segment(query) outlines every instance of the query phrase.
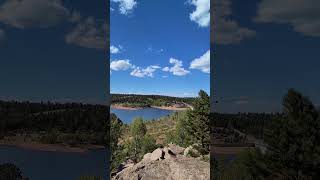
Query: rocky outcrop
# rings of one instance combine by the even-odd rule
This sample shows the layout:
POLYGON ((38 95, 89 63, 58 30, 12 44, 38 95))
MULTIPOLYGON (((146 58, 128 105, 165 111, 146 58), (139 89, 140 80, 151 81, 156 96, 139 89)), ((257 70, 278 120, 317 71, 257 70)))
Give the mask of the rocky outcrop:
POLYGON ((136 164, 128 166, 111 178, 114 180, 187 180, 210 180, 210 170, 209 163, 200 160, 192 157, 187 157, 183 155, 185 149, 180 147, 173 144, 169 144, 168 147, 160 148, 156 149, 151 153, 144 155, 143 160, 136 164))
POLYGON ((192 156, 190 157, 194 156, 192 157, 196 156, 196 157, 200 156, 200 154, 197 150, 192 147, 194 146, 190 146, 186 148, 183 153, 184 156, 192 156))

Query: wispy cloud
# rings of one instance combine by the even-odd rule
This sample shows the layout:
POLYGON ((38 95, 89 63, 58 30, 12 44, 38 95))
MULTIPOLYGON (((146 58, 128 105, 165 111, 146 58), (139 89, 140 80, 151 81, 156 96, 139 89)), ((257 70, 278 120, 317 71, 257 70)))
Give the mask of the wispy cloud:
POLYGON ((117 54, 121 52, 122 46, 121 45, 117 46, 119 47, 112 45, 110 47, 110 53, 113 54, 117 54))
POLYGON ((159 69, 161 69, 161 67, 157 65, 152 65, 148 66, 145 68, 140 67, 133 64, 127 59, 123 59, 125 60, 117 60, 111 61, 110 66, 110 72, 111 74, 112 72, 111 70, 116 71, 123 71, 132 70, 129 75, 140 78, 149 77, 154 77, 154 73, 159 69))
POLYGON ((149 77, 154 77, 154 73, 156 70, 161 68, 161 67, 156 65, 152 65, 145 68, 142 68, 138 67, 134 68, 134 69, 130 74, 131 76, 140 77, 138 78, 149 77))
POLYGON ((111 0, 112 2, 119 3, 119 12, 124 15, 127 15, 131 13, 137 5, 137 1, 135 0, 111 0))
POLYGON ((131 68, 132 68, 136 67, 130 63, 130 60, 126 60, 128 59, 124 60, 115 60, 110 63, 110 69, 116 71, 123 71, 127 70, 131 68))
POLYGON ((200 70, 205 73, 210 73, 210 50, 208 50, 205 54, 200 57, 193 60, 190 64, 190 69, 196 69, 200 70))
POLYGON ((179 76, 184 76, 190 73, 191 72, 183 68, 183 62, 180 60, 174 58, 170 58, 169 63, 173 65, 172 67, 165 67, 161 70, 166 72, 170 72, 174 75, 179 76))
POLYGON ((162 49, 156 49, 150 46, 150 47, 147 48, 146 52, 148 52, 153 53, 151 52, 158 53, 163 53, 164 51, 164 49, 160 48, 162 49))
POLYGON ((69 33, 66 35, 65 39, 68 44, 72 44, 83 47, 88 48, 101 49, 105 49, 106 45, 106 30, 108 27, 105 23, 98 25, 96 21, 93 17, 88 17, 83 21, 78 23, 74 29, 69 33))

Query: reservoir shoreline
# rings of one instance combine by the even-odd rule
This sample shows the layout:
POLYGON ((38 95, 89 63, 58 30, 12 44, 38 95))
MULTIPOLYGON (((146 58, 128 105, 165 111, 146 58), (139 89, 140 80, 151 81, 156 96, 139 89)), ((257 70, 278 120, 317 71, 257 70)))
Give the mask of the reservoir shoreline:
POLYGON ((118 105, 111 105, 111 108, 115 109, 124 110, 140 110, 142 109, 153 108, 166 110, 179 111, 184 111, 190 109, 190 107, 185 107, 181 108, 172 106, 158 106, 142 107, 129 107, 120 105, 116 104, 118 105))
POLYGON ((86 153, 90 151, 91 150, 98 150, 105 149, 105 147, 100 145, 80 145, 76 147, 72 147, 68 145, 62 144, 45 144, 33 142, 24 143, 12 142, 0 142, 0 148, 3 147, 14 147, 29 150, 40 151, 53 152, 72 153, 86 153))

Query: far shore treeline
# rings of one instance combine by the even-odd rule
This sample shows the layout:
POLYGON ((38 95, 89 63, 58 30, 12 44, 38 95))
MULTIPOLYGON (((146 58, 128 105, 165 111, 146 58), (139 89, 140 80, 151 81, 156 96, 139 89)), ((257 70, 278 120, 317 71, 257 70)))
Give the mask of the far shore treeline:
POLYGON ((191 105, 194 102, 195 98, 193 97, 175 97, 159 95, 148 95, 128 94, 113 94, 111 95, 112 99, 112 104, 120 104, 123 106, 136 107, 140 107, 161 106, 170 106, 180 104, 181 106, 185 106, 185 104, 191 105))
POLYGON ((3 145, 7 142, 18 141, 15 143, 25 142, 27 143, 32 142, 48 144, 66 144, 74 146, 77 145, 93 144, 100 145, 105 145, 105 141, 107 112, 107 107, 102 105, 95 105, 76 103, 66 103, 64 104, 48 102, 34 103, 29 102, 5 101, 0 101, 0 141, 3 145))

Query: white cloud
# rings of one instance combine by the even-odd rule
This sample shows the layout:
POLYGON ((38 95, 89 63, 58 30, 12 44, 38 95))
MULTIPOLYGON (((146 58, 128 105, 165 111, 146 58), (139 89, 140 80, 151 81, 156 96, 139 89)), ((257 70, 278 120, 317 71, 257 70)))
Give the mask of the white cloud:
POLYGON ((190 65, 190 69, 196 69, 200 70, 205 73, 210 73, 210 50, 207 51, 207 52, 200 57, 193 60, 190 65))
POLYGON ((208 27, 210 23, 210 0, 191 0, 188 2, 196 7, 195 11, 190 14, 190 20, 195 22, 201 27, 208 27))
POLYGON ((8 0, 4 2, 0 8, 0 21, 4 23, 12 26, 18 28, 36 27, 45 28, 56 25, 65 20, 67 20, 70 13, 62 4, 62 0, 8 0))
POLYGON ((67 43, 77 45, 82 47, 100 49, 104 49, 106 46, 107 37, 106 36, 106 29, 109 27, 105 24, 103 24, 99 26, 97 24, 93 17, 88 17, 88 18, 83 21, 84 22, 79 22, 73 30, 68 34, 67 34, 65 38, 67 43))
POLYGON ((110 53, 113 54, 117 54, 121 52, 119 51, 123 48, 122 47, 120 44, 118 47, 111 45, 110 48, 110 53))
POLYGON ((155 65, 150 65, 152 66, 148 66, 148 67, 143 69, 143 68, 138 67, 134 68, 134 69, 130 74, 130 75, 141 78, 146 77, 152 77, 154 76, 154 72, 158 69, 162 67, 160 67, 155 65))
POLYGON ((121 14, 126 15, 132 12, 135 7, 136 7, 137 3, 135 0, 110 0, 113 2, 119 3, 119 10, 121 14))
POLYGON ((131 60, 115 60, 111 62, 110 65, 110 69, 116 71, 124 71, 134 67, 135 66, 131 64, 130 61, 131 60))
POLYGON ((160 69, 161 67, 157 65, 152 65, 149 67, 156 69, 160 69))
POLYGON ((214 17, 213 16, 212 26, 214 30, 214 36, 210 36, 214 38, 215 39, 211 39, 211 44, 213 40, 214 41, 216 41, 213 43, 222 44, 234 44, 239 43, 244 40, 247 39, 254 37, 257 33, 255 31, 245 27, 241 27, 238 23, 237 21, 231 19, 230 17, 232 14, 231 4, 230 0, 216 0, 212 2, 214 3, 213 8, 214 6, 213 13, 212 13, 214 17))
POLYGON ((162 49, 156 49, 150 46, 150 48, 149 46, 146 50, 146 52, 151 53, 159 53, 159 54, 164 52, 164 49, 160 48, 162 49))
POLYGON ((182 61, 178 60, 179 59, 170 58, 169 63, 172 64, 173 64, 173 66, 169 68, 170 67, 166 67, 162 69, 162 71, 174 73, 172 74, 178 76, 183 76, 188 74, 191 72, 183 68, 183 64, 182 61))
POLYGON ((254 20, 257 22, 270 23, 289 24, 293 27, 294 31, 302 33, 309 36, 315 36, 320 37, 320 20, 319 22, 320 14, 320 0, 262 0, 258 6, 257 16, 254 20))
POLYGON ((164 67, 162 70, 162 71, 169 72, 170 70, 170 68, 168 67, 164 67))

